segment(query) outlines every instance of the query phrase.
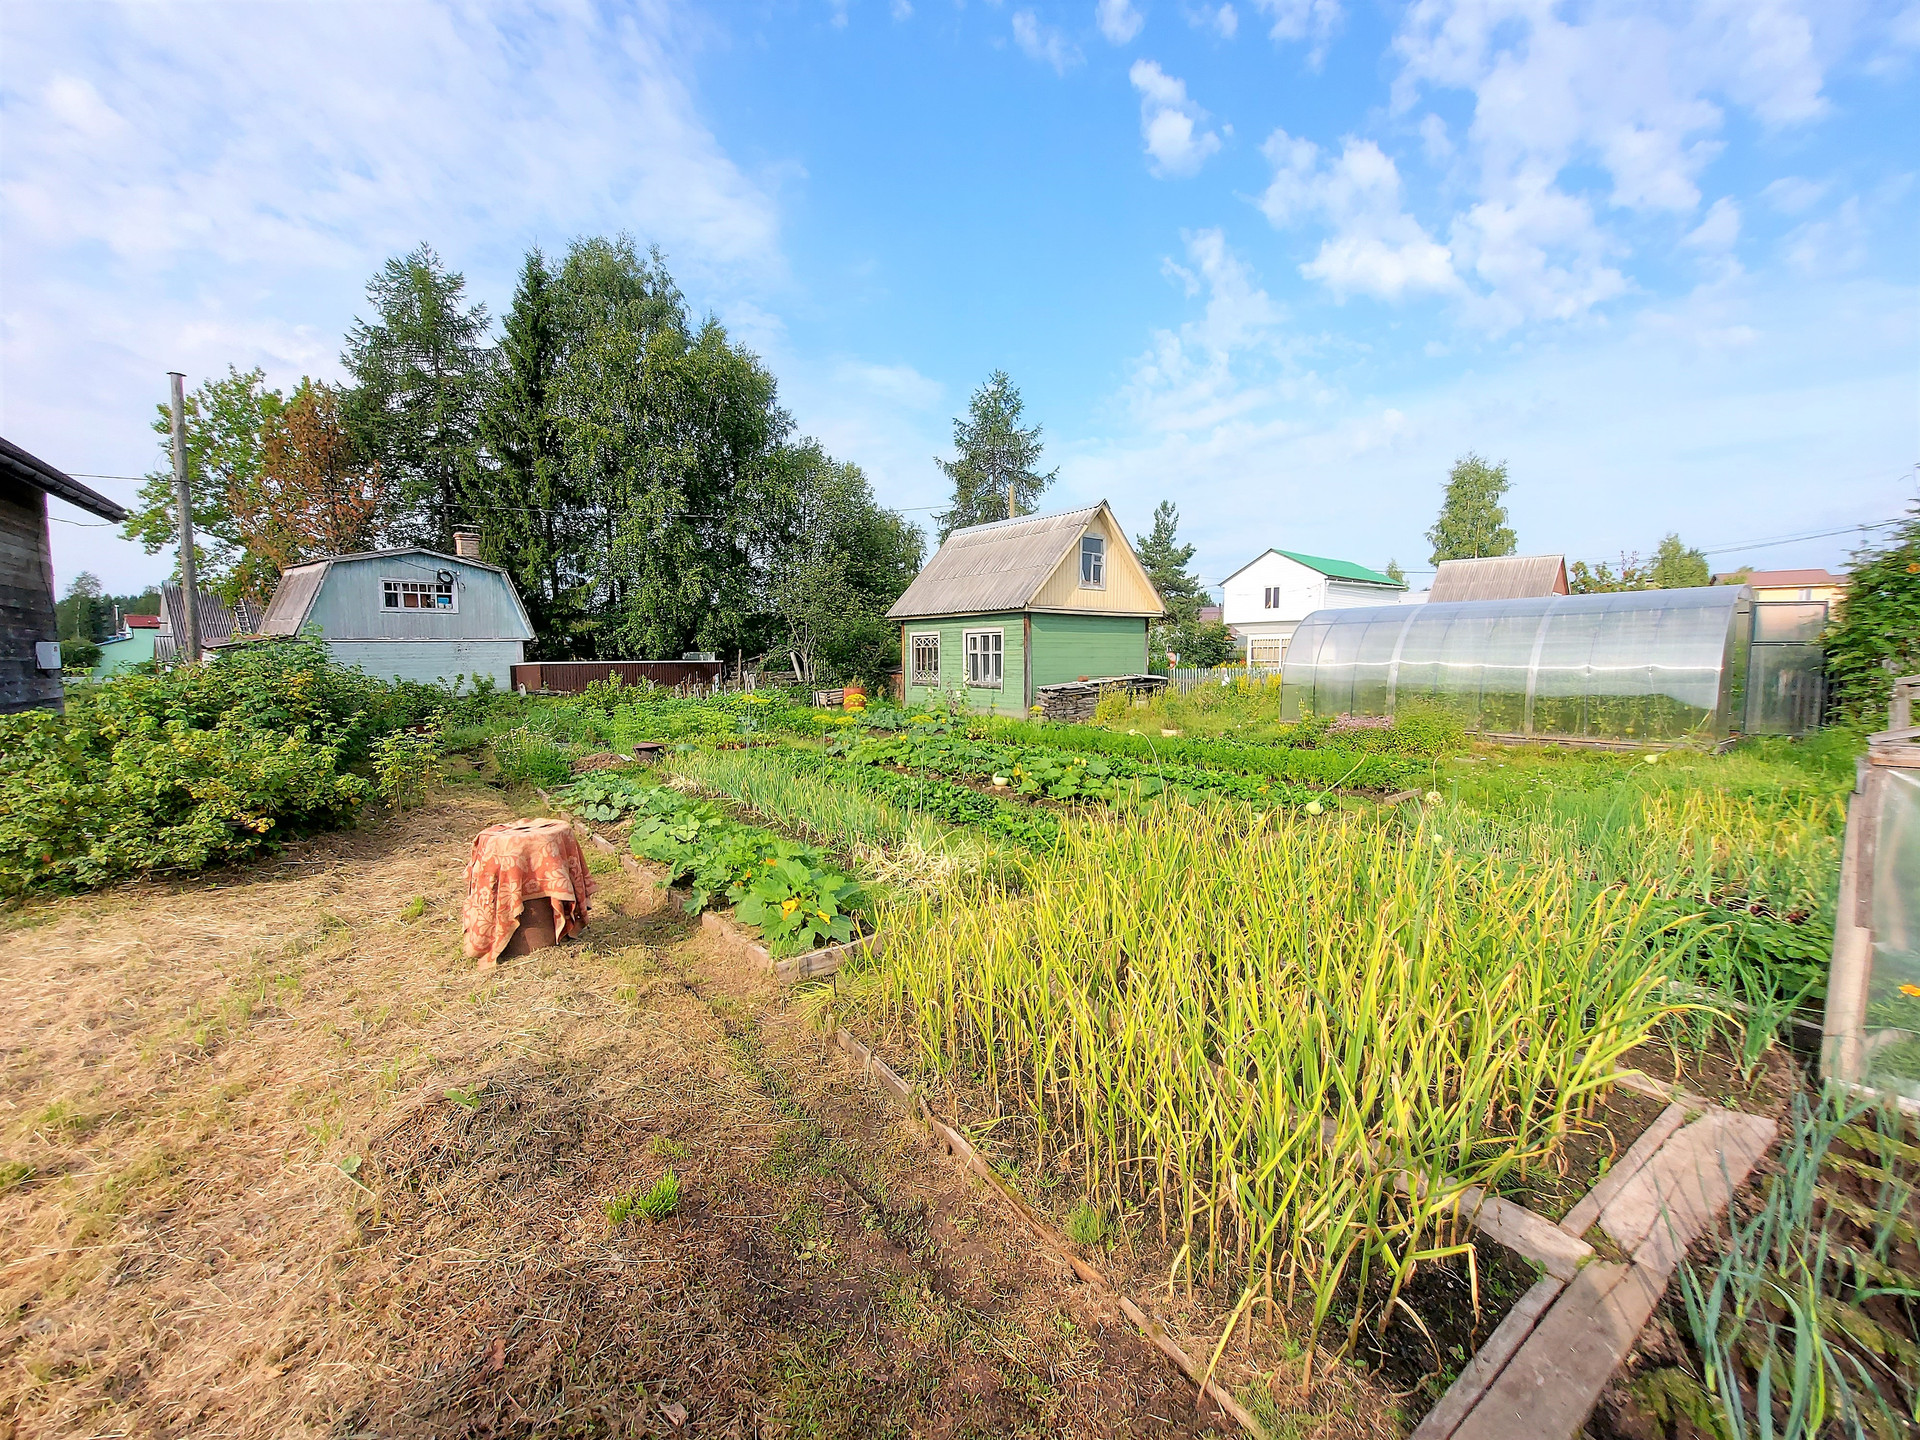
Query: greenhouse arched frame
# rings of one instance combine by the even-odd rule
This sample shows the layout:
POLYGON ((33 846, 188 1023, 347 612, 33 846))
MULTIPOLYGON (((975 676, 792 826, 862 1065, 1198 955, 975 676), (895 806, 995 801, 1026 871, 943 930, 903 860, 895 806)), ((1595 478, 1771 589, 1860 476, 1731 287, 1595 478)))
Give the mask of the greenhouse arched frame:
MULTIPOLYGON (((1764 683, 1805 715, 1808 673, 1813 687, 1812 723, 1818 723, 1818 627, 1809 616, 1763 614, 1763 627, 1781 638, 1777 652, 1754 650, 1755 607, 1747 586, 1707 587, 1320 610, 1305 618, 1290 641, 1283 664, 1282 718, 1291 721, 1310 715, 1392 716, 1409 702, 1437 706, 1456 714, 1468 728, 1498 737, 1634 744, 1724 740, 1747 723, 1750 653, 1772 666, 1764 683)), ((1811 728, 1784 724, 1757 728, 1811 728)))

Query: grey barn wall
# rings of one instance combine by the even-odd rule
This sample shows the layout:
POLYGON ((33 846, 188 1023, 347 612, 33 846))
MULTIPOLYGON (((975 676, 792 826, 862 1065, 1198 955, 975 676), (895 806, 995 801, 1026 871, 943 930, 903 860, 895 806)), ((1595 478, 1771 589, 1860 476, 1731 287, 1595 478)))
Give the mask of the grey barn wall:
POLYGON ((531 637, 505 576, 495 571, 429 555, 335 559, 307 617, 305 625, 317 625, 329 641, 380 640, 508 640, 523 642, 531 637), (442 568, 456 573, 458 612, 385 610, 381 581, 388 579, 431 581, 442 568))
POLYGON ((57 638, 49 546, 46 496, 41 490, 12 479, 0 477, 0 714, 38 707, 59 709, 64 699, 59 673, 41 673, 36 664, 35 643, 57 638))

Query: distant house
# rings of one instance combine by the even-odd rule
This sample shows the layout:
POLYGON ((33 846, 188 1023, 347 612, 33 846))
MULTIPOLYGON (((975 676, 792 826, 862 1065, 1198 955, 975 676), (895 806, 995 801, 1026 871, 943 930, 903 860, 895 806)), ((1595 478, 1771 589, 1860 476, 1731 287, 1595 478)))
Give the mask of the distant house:
POLYGON ((100 642, 101 659, 91 672, 90 678, 99 681, 129 670, 142 663, 153 659, 161 622, 158 615, 127 614, 122 616, 122 632, 100 642))
POLYGON ((1750 586, 1755 602, 1806 601, 1825 601, 1830 606, 1845 595, 1848 577, 1832 574, 1823 568, 1766 571, 1744 571, 1715 575, 1712 583, 1719 585, 1744 583, 1750 586))
POLYGON ((110 522, 125 520, 126 510, 7 440, 0 437, 0 714, 36 708, 60 709, 64 703, 46 498, 50 495, 110 522))
POLYGON ((1429 603, 1527 598, 1570 594, 1564 555, 1548 555, 1487 557, 1441 561, 1433 585, 1425 598, 1429 603))
POLYGON ((311 632, 326 642, 337 660, 383 678, 451 684, 463 675, 469 684, 487 676, 504 689, 511 684, 511 667, 524 659, 525 643, 534 636, 528 615, 506 571, 478 560, 478 536, 456 534, 457 555, 410 547, 338 556, 287 568, 258 629, 265 636, 295 636, 311 632))
POLYGON ((1318 610, 1394 603, 1408 592, 1406 584, 1378 571, 1350 562, 1270 548, 1229 576, 1223 584, 1222 618, 1239 640, 1245 658, 1250 665, 1278 666, 1295 628, 1308 615, 1318 610))
MULTIPOLYGON (((263 618, 262 610, 251 601, 243 599, 230 606, 212 591, 197 589, 194 621, 199 633, 201 652, 197 659, 205 659, 206 652, 226 645, 236 636, 249 636, 259 633, 263 618)), ((180 585, 168 583, 161 586, 161 611, 153 645, 153 656, 164 662, 177 657, 186 632, 185 593, 180 585)))
POLYGON ((1166 611, 1107 503, 1059 514, 1026 516, 954 531, 887 614, 900 623, 905 699, 912 705, 963 691, 972 707, 1016 716, 1029 710, 1037 687, 1088 678, 1143 674, 1147 669, 1147 628, 1166 611))

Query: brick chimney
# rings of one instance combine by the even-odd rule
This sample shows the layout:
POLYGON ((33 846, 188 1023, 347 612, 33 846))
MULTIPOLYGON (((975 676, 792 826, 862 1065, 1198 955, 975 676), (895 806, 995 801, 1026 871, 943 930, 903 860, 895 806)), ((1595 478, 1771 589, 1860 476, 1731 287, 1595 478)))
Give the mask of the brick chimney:
POLYGON ((478 530, 468 529, 458 529, 453 532, 454 550, 457 557, 478 560, 481 556, 481 534, 478 530))

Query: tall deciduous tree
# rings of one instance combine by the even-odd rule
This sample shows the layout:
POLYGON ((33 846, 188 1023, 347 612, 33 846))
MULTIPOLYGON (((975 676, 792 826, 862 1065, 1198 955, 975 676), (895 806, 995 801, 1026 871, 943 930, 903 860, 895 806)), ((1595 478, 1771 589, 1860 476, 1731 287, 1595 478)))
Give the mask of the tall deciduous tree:
POLYGON ((777 641, 799 658, 804 677, 876 681, 900 663, 897 627, 885 620, 885 611, 917 573, 924 548, 921 532, 896 513, 877 506, 868 480, 857 465, 833 461, 814 440, 787 447, 782 466, 787 535, 772 560, 769 590, 783 633, 777 641))
POLYGON ((1042 453, 1041 425, 1021 426, 1025 404, 1005 371, 995 370, 971 397, 968 416, 954 418, 954 459, 935 459, 953 485, 953 506, 935 517, 942 542, 955 530, 1010 517, 1008 513, 1032 514, 1039 498, 1057 479, 1057 468, 1041 474, 1036 467, 1042 453))
POLYGON ((276 572, 311 559, 374 549, 378 539, 385 499, 377 465, 367 462, 345 425, 343 395, 338 388, 305 377, 289 399, 264 428, 259 469, 253 482, 229 496, 236 527, 250 555, 270 563, 276 572))
POLYGON ((1647 577, 1650 588, 1666 589, 1703 587, 1711 584, 1711 575, 1705 554, 1700 550, 1687 547, 1677 534, 1671 532, 1662 539, 1648 568, 1647 577))
POLYGON ((1426 536, 1432 548, 1430 564, 1455 559, 1504 556, 1514 554, 1518 545, 1502 501, 1510 485, 1505 461, 1491 465, 1472 452, 1456 461, 1450 472, 1441 512, 1426 536))
POLYGON ((1824 638, 1827 668, 1837 708, 1850 720, 1874 729, 1885 725, 1893 678, 1920 673, 1920 503, 1916 503, 1885 541, 1855 553, 1847 591, 1824 638))
MULTIPOLYGON (((186 451, 196 538, 196 571, 201 583, 231 600, 244 596, 259 599, 270 593, 278 573, 264 557, 250 555, 232 509, 232 497, 255 483, 261 459, 263 429, 285 402, 280 392, 266 387, 261 369, 241 372, 230 366, 227 376, 205 380, 185 396, 186 451)), ((163 456, 162 463, 148 473, 123 529, 151 555, 178 544, 177 513, 171 453, 171 414, 169 405, 160 404, 152 422, 163 456)))
POLYGON ((488 376, 488 320, 484 305, 466 303, 464 276, 450 271, 425 243, 406 255, 390 259, 367 287, 373 318, 354 320, 341 360, 356 382, 347 419, 361 450, 381 467, 394 506, 385 528, 396 538, 450 550, 454 525, 464 519, 459 506, 462 477, 473 464, 481 405, 488 376))
POLYGON ((89 571, 81 571, 75 576, 66 593, 56 604, 56 637, 63 642, 93 642, 105 637, 111 625, 111 609, 98 576, 89 571))

